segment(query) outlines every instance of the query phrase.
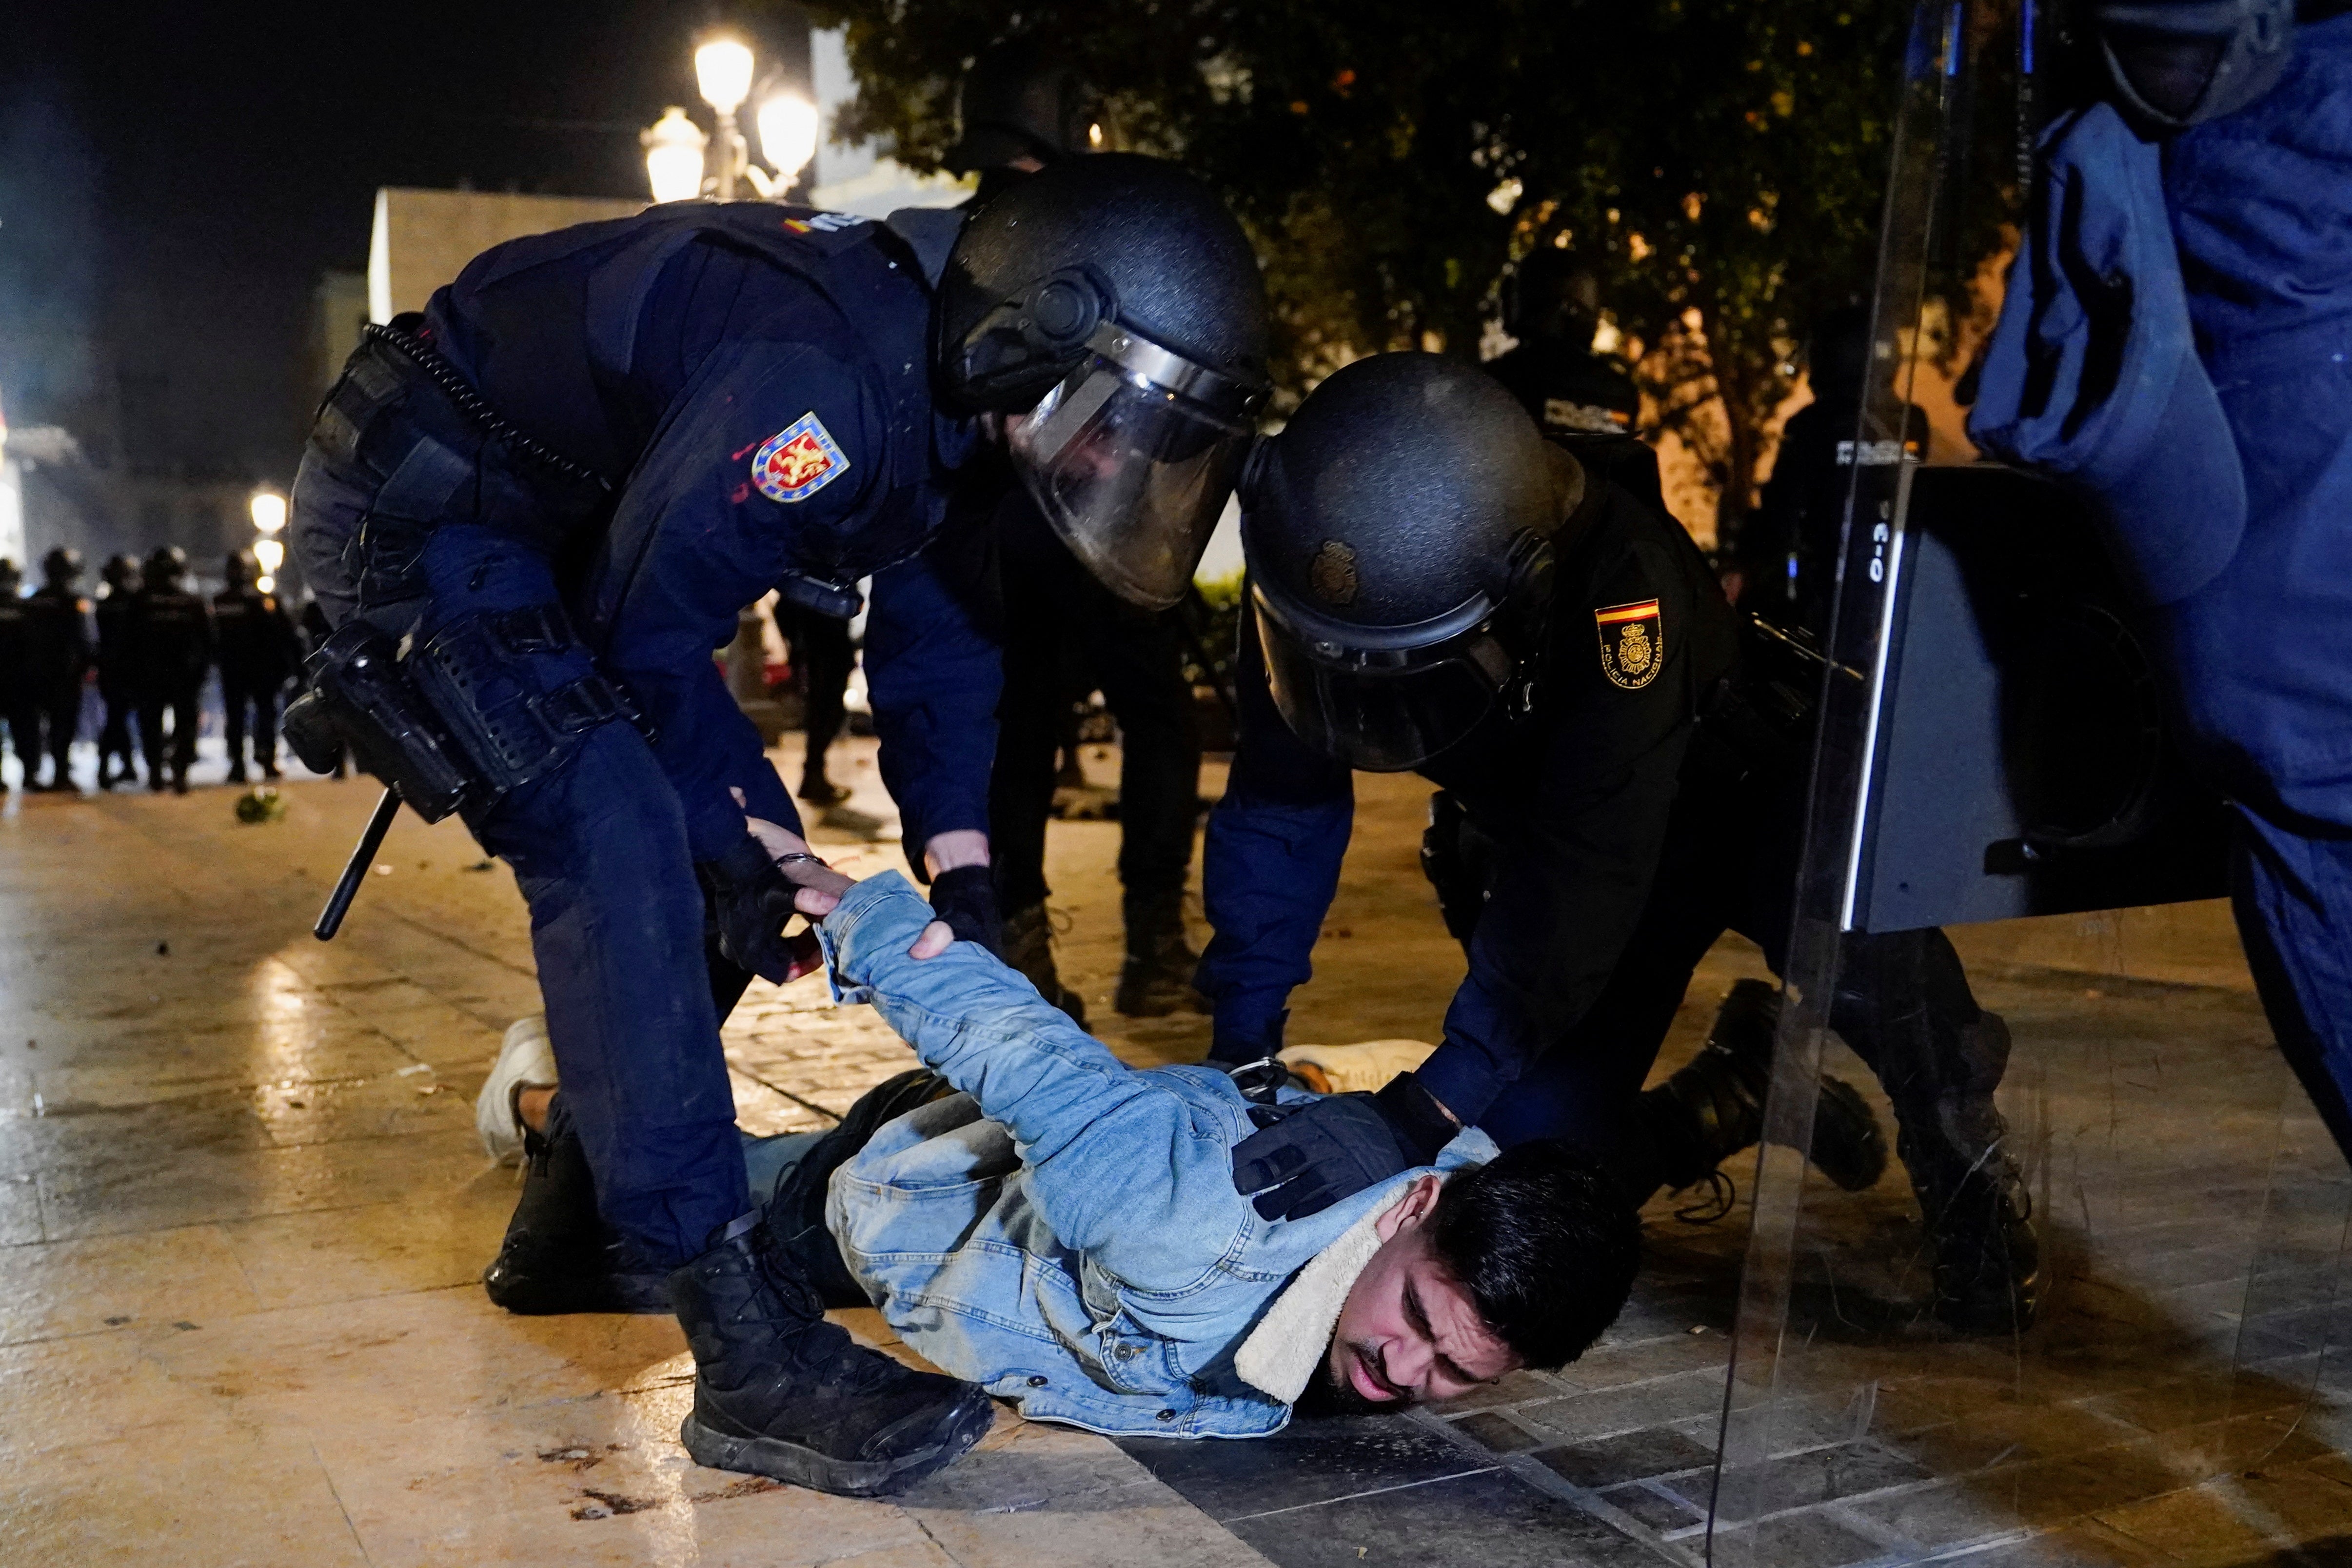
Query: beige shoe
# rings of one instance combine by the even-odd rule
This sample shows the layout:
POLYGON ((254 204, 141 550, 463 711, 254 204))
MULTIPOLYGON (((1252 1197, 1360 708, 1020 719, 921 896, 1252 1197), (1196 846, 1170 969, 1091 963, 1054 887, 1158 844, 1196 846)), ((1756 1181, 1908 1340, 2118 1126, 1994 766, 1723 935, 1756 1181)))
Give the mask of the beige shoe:
POLYGON ((1381 1089, 1398 1074, 1416 1070, 1434 1050, 1434 1045, 1412 1039, 1388 1039, 1332 1046, 1301 1045, 1280 1051, 1276 1058, 1310 1089, 1318 1093, 1372 1092, 1381 1089))

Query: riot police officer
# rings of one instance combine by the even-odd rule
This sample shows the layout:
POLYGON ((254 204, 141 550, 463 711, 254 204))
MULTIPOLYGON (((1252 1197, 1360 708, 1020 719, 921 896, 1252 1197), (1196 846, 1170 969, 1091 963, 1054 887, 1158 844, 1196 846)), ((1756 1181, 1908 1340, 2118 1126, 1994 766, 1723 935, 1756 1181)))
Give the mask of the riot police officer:
POLYGON ((140 568, 136 557, 119 553, 109 558, 101 572, 102 592, 95 606, 98 638, 96 656, 99 689, 105 711, 99 744, 99 788, 109 791, 124 780, 138 782, 131 722, 138 707, 136 675, 138 665, 133 647, 131 614, 139 584, 140 568))
POLYGON ((225 558, 225 588, 212 598, 229 764, 228 782, 238 784, 247 782, 247 737, 250 732, 252 760, 265 780, 280 778, 277 759, 278 711, 283 689, 298 669, 300 658, 299 637, 292 619, 277 596, 254 588, 255 564, 248 553, 236 550, 225 558))
POLYGON ((52 759, 48 782, 36 784, 28 769, 26 780, 28 789, 71 790, 70 750, 78 732, 85 679, 92 658, 87 605, 77 586, 83 567, 78 551, 58 545, 43 557, 44 585, 26 598, 27 681, 32 717, 47 730, 40 743, 52 759))
POLYGON ((1632 434, 1639 413, 1639 391, 1621 362, 1594 353, 1592 345, 1601 322, 1598 279, 1570 249, 1546 243, 1530 251, 1505 280, 1501 290, 1505 330, 1518 340, 1517 346, 1486 364, 1486 370, 1510 392, 1548 436, 1567 433, 1632 434))
POLYGON ((22 569, 12 560, 0 556, 0 720, 6 722, 21 772, 21 788, 34 789, 40 763, 37 710, 27 677, 27 611, 22 591, 22 569))
POLYGON ((2352 1146, 2352 784, 2343 739, 2352 729, 2352 278, 2342 243, 2352 224, 2352 12, 2338 0, 2252 0, 2226 6, 2179 0, 2095 0, 2081 30, 2102 97, 2054 119, 2040 149, 2043 172, 1969 424, 1979 447, 2048 471, 2091 502, 2116 564, 2141 603, 2159 672, 2171 689, 2192 761, 2236 811, 2232 901, 2252 975, 2278 1042, 2343 1151, 2352 1146))
MULTIPOLYGON (((842 1489, 894 1487, 956 1457, 988 1426, 984 1394, 853 1347, 770 1262, 775 1246, 749 1195, 705 956, 706 910, 727 961, 779 981, 806 962, 781 936, 791 910, 823 913, 803 851, 772 860, 746 816, 798 832, 795 808, 709 656, 765 590, 843 617, 873 575, 866 657, 886 776, 941 916, 917 951, 993 935, 984 829, 998 655, 982 632, 984 542, 941 534, 943 493, 978 440, 1003 438, 1068 531, 1095 544, 1108 568, 1188 574, 1237 471, 1265 374, 1263 286, 1240 226, 1199 184, 1150 159, 1106 157, 1047 172, 973 216, 913 211, 883 223, 779 205, 687 204, 501 245, 478 258, 418 316, 372 330, 322 409, 294 489, 296 550, 335 630, 310 663, 320 708, 412 804, 460 811, 485 847, 510 861, 528 902, 562 1092, 554 1105, 584 1152, 612 1247, 572 1265, 675 1304, 698 1361, 698 1390, 682 1437, 698 1460, 842 1489), (858 1426, 824 1390, 858 1385, 858 1426)), ((566 1310, 564 1277, 502 1278, 511 1303, 566 1310)))
MULTIPOLYGON (((1197 959, 1187 940, 1182 908, 1197 818, 1200 753, 1180 628, 1162 589, 1138 599, 1131 585, 1104 580, 1080 559, 1001 462, 974 464, 959 490, 958 508, 994 512, 1004 607, 1003 688, 989 809, 995 886, 1004 910, 1005 959, 1082 1023, 1084 1002, 1057 974, 1046 911, 1045 841, 1071 697, 1099 688, 1120 729, 1119 861, 1126 954, 1112 1002, 1123 1016, 1157 1016, 1204 1007, 1190 979, 1197 959)), ((1097 150, 1101 138, 1099 98, 1070 65, 1025 38, 998 43, 977 58, 959 91, 961 137, 945 162, 959 173, 979 171, 981 205, 1034 171, 1097 150)))
MULTIPOLYGON (((1271 1055, 1336 886, 1351 820, 1350 768, 1416 771, 1440 785, 1428 847, 1447 917, 1470 958, 1435 1054, 1376 1095, 1339 1095, 1277 1120, 1236 1151, 1236 1182, 1267 1215, 1308 1213, 1422 1160, 1468 1122, 1505 1142, 1560 1135, 1603 1152, 1633 1197, 1697 1181, 1759 1134, 1770 1031, 1737 1027, 1654 1091, 1641 1087, 1696 963, 1727 926, 1782 958, 1803 788, 1802 747, 1743 674, 1734 619, 1699 552, 1675 522, 1544 438, 1502 387, 1475 369, 1427 355, 1391 354, 1357 362, 1322 383, 1253 463, 1243 526, 1251 584, 1240 658, 1241 733, 1227 793, 1210 818, 1205 887, 1214 937, 1201 969, 1215 1009, 1214 1059, 1234 1064, 1271 1055)), ((1997 1332, 2030 1320, 2038 1278, 2034 1244, 1990 1098, 2007 1047, 2000 1020, 1977 1008, 1948 943, 1935 932, 1874 941, 1832 1016, 1843 1037, 1878 1070, 1901 1119, 1901 1148, 1937 1246, 1937 1310, 1958 1327, 1997 1332)), ((1864 1186, 1884 1166, 1873 1121, 1851 1088, 1823 1079, 1812 1155, 1841 1185, 1864 1186)))
POLYGON ((212 621, 205 600, 185 590, 186 555, 178 546, 165 545, 151 552, 143 566, 142 587, 132 600, 129 621, 134 688, 151 791, 187 793, 189 771, 196 756, 201 691, 215 654, 212 621), (167 752, 166 714, 170 717, 167 752))
MULTIPOLYGON (((1849 304, 1826 312, 1807 339, 1806 365, 1813 399, 1787 420, 1759 507, 1742 521, 1731 552, 1738 580, 1725 583, 1738 608, 1825 639, 1844 512, 1857 458, 1856 438, 1871 351, 1870 320, 1865 308, 1849 304)), ((1860 452, 1868 461, 1929 460, 1932 445, 1927 416, 1918 405, 1906 405, 1903 452, 1860 452)))

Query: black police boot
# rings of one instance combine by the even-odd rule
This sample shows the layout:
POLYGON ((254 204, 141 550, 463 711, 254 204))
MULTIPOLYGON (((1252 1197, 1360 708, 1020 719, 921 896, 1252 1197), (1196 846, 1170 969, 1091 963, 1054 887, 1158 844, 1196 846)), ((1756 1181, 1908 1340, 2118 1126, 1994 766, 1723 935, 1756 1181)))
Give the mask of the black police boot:
POLYGON ((241 760, 234 763, 227 773, 226 782, 231 784, 244 784, 248 783, 248 773, 245 764, 241 760))
MULTIPOLYGON (((1707 1042, 1694 1060, 1642 1097, 1644 1112, 1666 1142, 1668 1185, 1679 1189, 1703 1180, 1726 1158, 1755 1144, 1762 1136, 1765 1099, 1770 1083, 1772 1046, 1780 1007, 1780 994, 1769 983, 1749 979, 1737 982, 1721 1005, 1707 1042)), ((1861 1191, 1875 1184, 1885 1173, 1888 1150, 1875 1114, 1852 1086, 1834 1077, 1821 1076, 1809 1156, 1824 1175, 1844 1191, 1861 1191)))
POLYGON ((908 1368, 878 1352, 856 1345, 844 1330, 824 1321, 817 1295, 796 1273, 766 1222, 754 1211, 714 1234, 711 1249, 668 1277, 671 1299, 696 1360, 694 1405, 681 1426, 680 1438, 693 1460, 707 1468, 758 1474, 840 1495, 870 1496, 898 1491, 960 1458, 987 1432, 993 1420, 993 1404, 980 1385, 908 1368))
POLYGON ((1945 1068, 1960 1087, 1945 1091, 1933 1104, 1904 1109, 1897 1145, 1911 1179, 1934 1249, 1935 1313, 1952 1329, 1970 1336, 2021 1333, 2035 1321, 2044 1279, 2030 1197, 2019 1169, 2006 1152, 2008 1131, 1990 1093, 2006 1066, 2011 1044, 2004 1020, 1986 1011, 1959 1032, 1945 1068))
POLYGON ((559 1095, 550 1106, 546 1132, 526 1131, 524 1186, 499 1255, 481 1278, 492 1302, 518 1315, 549 1315, 583 1312, 656 1313, 671 1310, 665 1270, 637 1257, 635 1249, 610 1230, 597 1212, 593 1181, 582 1143, 559 1095))
POLYGON ((827 778, 822 759, 805 768, 796 795, 801 800, 821 808, 835 805, 848 799, 850 792, 835 784, 827 778))
POLYGON ((1192 981, 1200 958, 1189 946, 1183 922, 1181 888, 1157 893, 1127 895, 1123 902, 1127 952, 1113 1003, 1118 1013, 1131 1017, 1161 1017, 1180 1012, 1207 1013, 1210 1007, 1192 981))
POLYGON ((1061 982, 1052 948, 1050 921, 1045 905, 1038 903, 1005 913, 1003 922, 1003 961, 1033 984, 1041 996, 1066 1013, 1081 1028, 1087 1024, 1083 996, 1061 982))

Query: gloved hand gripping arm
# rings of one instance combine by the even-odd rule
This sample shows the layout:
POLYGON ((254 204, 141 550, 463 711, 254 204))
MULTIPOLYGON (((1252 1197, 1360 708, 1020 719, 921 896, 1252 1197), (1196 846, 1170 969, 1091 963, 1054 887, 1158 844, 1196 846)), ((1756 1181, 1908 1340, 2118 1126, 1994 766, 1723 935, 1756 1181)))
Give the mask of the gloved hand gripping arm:
POLYGON ((1411 1073, 1403 1073, 1375 1093, 1348 1093, 1291 1105, 1253 1107, 1248 1114, 1261 1130, 1234 1147, 1233 1156, 1234 1186, 1244 1194, 1253 1194, 1257 1214, 1267 1220, 1305 1218, 1402 1172, 1432 1163, 1462 1127, 1411 1073))

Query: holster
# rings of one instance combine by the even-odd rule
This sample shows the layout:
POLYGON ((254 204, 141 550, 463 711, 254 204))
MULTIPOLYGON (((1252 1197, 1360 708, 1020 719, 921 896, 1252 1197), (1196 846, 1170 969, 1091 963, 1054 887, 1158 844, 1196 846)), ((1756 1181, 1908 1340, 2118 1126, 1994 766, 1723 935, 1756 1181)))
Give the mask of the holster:
POLYGON ((342 747, 348 744, 359 767, 397 792, 404 804, 428 822, 437 822, 478 798, 478 784, 445 727, 403 672, 394 640, 373 626, 355 619, 331 635, 308 661, 310 689, 287 708, 283 734, 305 765, 320 773, 334 770, 342 747))
POLYGON ((1478 829, 1459 800, 1447 791, 1433 794, 1420 854, 1422 868, 1436 895, 1442 918, 1450 935, 1467 948, 1487 899, 1496 869, 1497 853, 1494 840, 1478 829))
POLYGON ((429 823, 460 810, 479 810, 554 770, 590 730, 618 718, 637 721, 636 710, 613 684, 593 672, 544 692, 534 689, 522 659, 573 646, 560 608, 541 605, 457 617, 402 656, 389 636, 362 621, 351 621, 330 637, 308 662, 310 689, 286 710, 283 732, 305 764, 319 772, 331 771, 341 744, 349 746, 362 770, 382 780, 429 823))

